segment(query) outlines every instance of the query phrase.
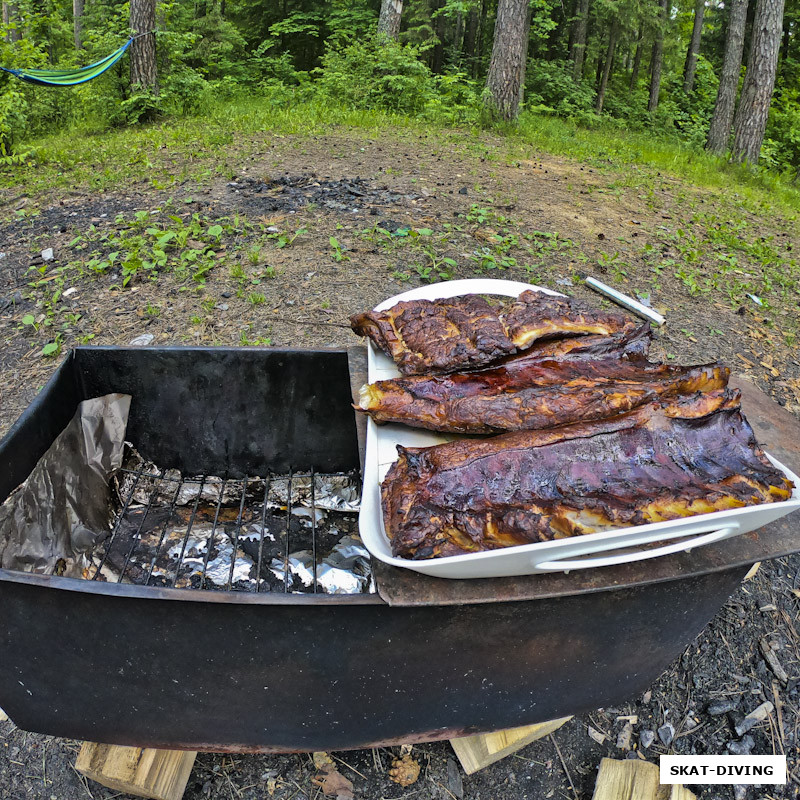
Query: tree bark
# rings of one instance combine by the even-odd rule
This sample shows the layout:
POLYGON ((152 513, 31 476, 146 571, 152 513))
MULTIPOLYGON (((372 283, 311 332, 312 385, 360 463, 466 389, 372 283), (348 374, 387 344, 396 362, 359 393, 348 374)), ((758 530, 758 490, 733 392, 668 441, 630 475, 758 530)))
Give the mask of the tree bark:
POLYGON ((649 93, 648 111, 652 113, 656 111, 658 107, 663 59, 663 51, 664 25, 666 21, 668 4, 668 0, 660 0, 659 24, 655 32, 651 60, 651 73, 649 93))
POLYGON ((130 46, 131 83, 134 90, 149 90, 158 95, 159 90, 156 63, 155 18, 155 0, 130 0, 130 24, 132 35, 147 34, 136 37, 130 46))
POLYGON ((748 0, 732 0, 731 10, 725 44, 725 48, 719 86, 706 146, 707 150, 721 156, 728 148, 733 120, 744 43, 748 0))
POLYGON ((499 0, 498 5, 493 45, 486 86, 488 91, 487 106, 501 118, 508 121, 515 120, 519 112, 520 90, 524 63, 527 53, 529 27, 528 0, 499 0))
POLYGON ((13 43, 21 40, 22 36, 22 32, 19 26, 19 18, 16 6, 12 3, 3 0, 2 9, 3 24, 6 25, 16 22, 18 24, 15 28, 8 30, 6 38, 9 43, 13 43))
POLYGON ((589 0, 578 0, 577 7, 577 18, 574 23, 573 30, 572 58, 573 62, 573 78, 576 82, 581 80, 583 74, 587 37, 589 10, 589 0))
POLYGON ((635 53, 630 81, 630 90, 635 90, 638 83, 643 47, 644 31, 642 26, 640 25, 637 35, 635 53))
POLYGON ((735 134, 732 155, 734 161, 756 164, 758 161, 766 127, 771 99, 774 87, 781 39, 785 0, 758 0, 756 10, 747 68, 740 101, 734 121, 735 134))
POLYGON ((618 35, 618 23, 616 19, 612 23, 610 31, 608 45, 606 53, 605 62, 600 84, 597 95, 596 106, 596 111, 599 115, 603 109, 604 99, 613 61, 618 35))
POLYGON ((73 0, 73 19, 74 39, 75 49, 79 51, 82 47, 82 35, 84 4, 84 0, 73 0))
POLYGON ((436 37, 436 43, 431 50, 429 65, 433 73, 438 74, 442 73, 444 67, 445 55, 445 43, 447 36, 447 20, 441 13, 433 18, 433 14, 444 6, 444 0, 431 0, 430 5, 430 9, 432 16, 432 24, 434 33, 436 37))
POLYGON ((705 9, 705 0, 696 0, 694 12, 694 22, 691 40, 688 49, 684 67, 684 82, 683 89, 685 94, 690 94, 692 91, 695 77, 697 62, 700 50, 702 31, 705 9))
POLYGON ((478 33, 478 27, 479 21, 477 8, 472 7, 467 16, 462 53, 466 72, 473 77, 476 63, 476 52, 478 33))
POLYGON ((378 34, 392 40, 397 40, 400 30, 400 26, 403 7, 403 0, 381 0, 381 6, 378 27, 378 34))

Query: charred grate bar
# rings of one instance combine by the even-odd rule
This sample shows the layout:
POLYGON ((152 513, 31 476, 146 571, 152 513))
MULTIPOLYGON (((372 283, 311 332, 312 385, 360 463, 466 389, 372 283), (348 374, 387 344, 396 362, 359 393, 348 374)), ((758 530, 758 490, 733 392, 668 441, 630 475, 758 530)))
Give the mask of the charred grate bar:
POLYGON ((361 491, 360 476, 356 473, 317 474, 314 470, 262 477, 220 477, 204 475, 185 478, 175 471, 156 470, 150 463, 139 469, 120 468, 114 480, 119 506, 109 536, 97 547, 86 575, 88 579, 150 586, 248 592, 360 593, 374 591, 368 554, 357 534, 358 509, 361 491))

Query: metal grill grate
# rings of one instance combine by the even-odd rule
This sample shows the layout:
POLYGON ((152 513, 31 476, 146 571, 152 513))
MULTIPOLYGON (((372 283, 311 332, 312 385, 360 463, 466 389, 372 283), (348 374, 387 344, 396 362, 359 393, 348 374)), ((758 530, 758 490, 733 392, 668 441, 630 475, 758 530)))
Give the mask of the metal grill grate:
POLYGON ((370 591, 369 556, 357 536, 357 511, 361 488, 357 473, 315 474, 314 470, 266 477, 223 478, 211 476, 184 478, 175 472, 122 469, 115 478, 120 505, 109 537, 96 550, 89 573, 91 579, 153 586, 251 592, 291 592, 370 591))

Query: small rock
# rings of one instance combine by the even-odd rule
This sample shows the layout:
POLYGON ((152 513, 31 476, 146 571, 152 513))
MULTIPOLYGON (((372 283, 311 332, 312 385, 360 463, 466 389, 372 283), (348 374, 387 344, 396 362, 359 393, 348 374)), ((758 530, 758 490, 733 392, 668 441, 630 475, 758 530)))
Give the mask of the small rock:
POLYGON ((708 706, 707 713, 711 716, 719 716, 735 710, 736 706, 733 702, 729 700, 719 701, 713 703, 708 706))
POLYGON ((567 277, 568 278, 560 278, 556 280, 557 285, 568 286, 574 286, 573 282, 571 278, 567 277))
POLYGON ((71 287, 63 291, 62 295, 64 298, 68 298, 77 293, 77 291, 78 291, 76 287, 71 287))
POLYGON ((727 744, 727 748, 729 752, 735 755, 749 755, 754 747, 754 739, 749 735, 745 735, 740 741, 732 741, 727 744))
POLYGON ((41 251, 41 258, 45 261, 50 261, 54 259, 54 253, 53 248, 47 248, 41 251))
POLYGON ((648 690, 643 694, 642 699, 642 703, 645 704, 649 704, 651 700, 652 696, 652 690, 648 690))
POLYGON ((733 788, 734 800, 746 800, 748 793, 748 785, 734 785, 733 788))
POLYGON ((460 188, 458 193, 461 195, 466 195, 468 194, 468 190, 467 187, 464 187, 460 188))
POLYGON ((641 749, 648 749, 653 743, 655 739, 655 733, 651 730, 644 730, 640 732, 639 737, 640 745, 641 749))
POLYGON ((146 333, 136 337, 128 343, 132 346, 146 346, 152 343, 155 337, 153 334, 146 333))
POLYGON ((24 298, 19 290, 15 294, 5 297, 0 297, 0 311, 4 311, 9 308, 11 308, 22 303, 24 298))
POLYGON ((462 800, 464 794, 463 783, 460 771, 454 759, 448 757, 447 764, 447 772, 446 787, 450 793, 460 800, 462 800))
POLYGON ((227 299, 231 297, 232 293, 228 291, 224 291, 222 292, 221 293, 221 297, 227 299))
POLYGON ((225 303, 220 303, 216 304, 215 308, 222 311, 227 311, 229 307, 229 304, 225 303))
POLYGON ((773 704, 769 701, 765 701, 750 713, 735 727, 737 735, 742 736, 759 723, 765 720, 774 709, 773 704))
POLYGON ((670 723, 666 723, 657 729, 658 737, 665 746, 669 747, 673 740, 675 735, 675 727, 670 723))

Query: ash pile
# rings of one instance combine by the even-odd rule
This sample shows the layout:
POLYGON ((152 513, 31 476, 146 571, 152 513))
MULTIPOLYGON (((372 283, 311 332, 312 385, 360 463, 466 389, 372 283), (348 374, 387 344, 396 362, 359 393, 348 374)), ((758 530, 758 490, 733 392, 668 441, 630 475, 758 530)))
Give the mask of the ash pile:
POLYGON ((93 553, 87 576, 97 580, 163 587, 249 592, 362 593, 375 591, 368 552, 356 532, 361 489, 359 475, 303 473, 255 477, 182 476, 177 470, 164 470, 143 458, 127 444, 124 464, 111 480, 118 508, 110 536, 93 553))
POLYGON ((318 180, 315 175, 285 176, 266 182, 249 178, 228 182, 229 191, 239 196, 240 204, 260 213, 293 212, 312 204, 331 211, 355 213, 366 211, 376 215, 379 207, 398 204, 410 204, 421 198, 418 194, 393 192, 386 186, 376 187, 360 177, 342 180, 318 180))

